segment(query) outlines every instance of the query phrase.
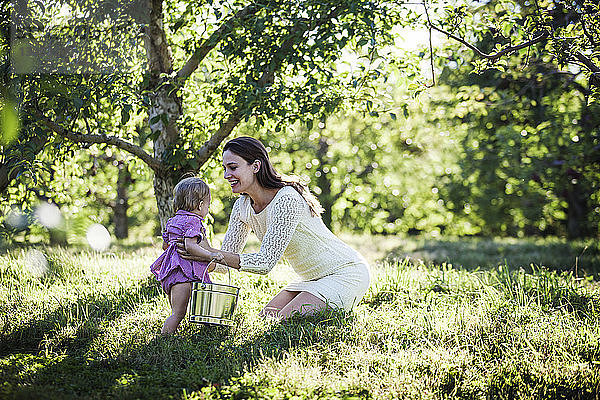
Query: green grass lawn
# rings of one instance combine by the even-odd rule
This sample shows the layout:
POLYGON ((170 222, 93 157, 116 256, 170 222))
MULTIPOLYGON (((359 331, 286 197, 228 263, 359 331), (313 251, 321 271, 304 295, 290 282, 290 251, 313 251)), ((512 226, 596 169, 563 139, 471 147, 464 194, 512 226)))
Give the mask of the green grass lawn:
POLYGON ((111 253, 98 254, 86 250, 36 247, 48 257, 48 270, 36 269, 36 255, 31 248, 12 249, 0 255, 0 399, 127 398, 228 399, 379 398, 442 399, 532 398, 597 399, 600 392, 600 287, 597 280, 599 253, 598 243, 545 240, 426 239, 422 238, 345 237, 372 262, 372 285, 363 302, 350 314, 333 313, 282 323, 257 318, 260 308, 294 276, 289 267, 281 263, 267 277, 233 272, 233 282, 242 288, 234 328, 205 327, 184 322, 177 336, 164 338, 157 335, 169 311, 168 303, 149 272, 149 266, 160 252, 159 246, 116 246, 111 253))

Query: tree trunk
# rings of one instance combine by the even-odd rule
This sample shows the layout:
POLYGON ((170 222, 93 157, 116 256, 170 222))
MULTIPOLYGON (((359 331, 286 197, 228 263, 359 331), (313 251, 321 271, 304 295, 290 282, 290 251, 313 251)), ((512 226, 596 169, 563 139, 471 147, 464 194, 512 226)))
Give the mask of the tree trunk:
MULTIPOLYGON (((585 237, 596 233, 595 230, 590 229, 589 212, 590 207, 588 202, 592 194, 592 190, 586 182, 585 176, 586 172, 585 164, 589 167, 590 163, 585 157, 578 164, 585 166, 567 170, 567 177, 572 182, 568 184, 566 199, 568 204, 567 217, 567 232, 570 239, 585 237)), ((581 104, 581 112, 579 124, 580 130, 580 136, 583 140, 575 145, 586 146, 585 142, 590 143, 598 127, 597 119, 592 115, 592 111, 588 104, 588 96, 587 94, 581 104)), ((583 154, 585 150, 581 150, 583 154)))
POLYGON ((154 190, 156 198, 161 228, 164 229, 166 222, 174 213, 171 197, 174 186, 174 182, 178 177, 178 173, 168 166, 166 159, 169 151, 180 139, 177 123, 182 113, 180 97, 175 89, 169 84, 164 84, 162 74, 170 76, 173 71, 173 64, 171 52, 166 39, 166 35, 163 28, 163 15, 162 0, 149 0, 151 7, 150 20, 145 37, 145 43, 150 77, 149 81, 150 105, 148 109, 148 117, 149 125, 153 132, 160 132, 153 144, 155 157, 164 165, 167 172, 155 172, 154 181, 154 190))
POLYGON ((587 223, 588 216, 587 201, 587 197, 579 184, 569 184, 570 187, 567 191, 567 201, 568 205, 567 214, 567 231, 569 239, 574 239, 584 237, 587 235, 587 223))
POLYGON ((128 187, 131 182, 131 175, 127 165, 123 162, 119 162, 118 165, 117 194, 113 210, 115 229, 115 236, 119 239, 123 239, 128 237, 128 218, 127 214, 128 208, 128 187))
POLYGON ((159 218, 161 226, 161 233, 165 228, 167 220, 174 215, 174 211, 172 199, 172 195, 174 187, 175 186, 173 181, 170 177, 159 174, 155 174, 153 182, 154 182, 154 191, 157 203, 159 218))

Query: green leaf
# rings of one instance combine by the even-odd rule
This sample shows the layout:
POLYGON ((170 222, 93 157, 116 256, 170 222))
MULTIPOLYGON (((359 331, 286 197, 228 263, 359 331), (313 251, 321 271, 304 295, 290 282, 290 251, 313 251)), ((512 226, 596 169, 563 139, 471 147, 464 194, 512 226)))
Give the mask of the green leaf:
POLYGON ((397 118, 397 117, 395 113, 391 113, 389 114, 393 121, 394 119, 394 122, 397 118))
POLYGON ((124 108, 124 109, 121 110, 121 124, 124 125, 129 121, 130 117, 129 111, 124 108))
POLYGON ((174 34, 179 28, 181 28, 185 22, 185 20, 183 19, 178 19, 173 26, 172 30, 174 34))
POLYGON ((513 23, 509 21, 504 21, 502 24, 502 33, 504 37, 510 37, 513 25, 513 23))
POLYGON ((313 120, 307 120, 306 123, 307 128, 309 131, 312 130, 313 126, 313 120))
POLYGON ((13 142, 17 138, 20 127, 20 124, 17 111, 11 102, 6 102, 1 112, 1 125, 2 129, 0 139, 0 144, 7 145, 13 142))
POLYGON ((161 119, 161 120, 165 126, 167 126, 169 122, 169 118, 167 114, 165 113, 164 113, 160 115, 161 119))

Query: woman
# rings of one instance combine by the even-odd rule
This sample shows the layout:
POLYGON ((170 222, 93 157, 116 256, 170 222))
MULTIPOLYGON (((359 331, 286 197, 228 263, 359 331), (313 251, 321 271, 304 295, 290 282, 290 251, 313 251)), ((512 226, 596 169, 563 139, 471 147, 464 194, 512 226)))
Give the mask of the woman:
POLYGON ((234 204, 221 250, 207 249, 218 253, 217 262, 242 271, 266 275, 276 264, 281 257, 285 257, 302 280, 287 286, 266 305, 261 314, 286 319, 296 312, 307 315, 331 306, 345 310, 349 310, 362 299, 368 288, 370 279, 367 263, 361 255, 337 238, 324 224, 320 216, 322 209, 317 199, 302 185, 296 182, 284 181, 277 173, 270 162, 267 151, 260 141, 250 137, 240 137, 230 141, 224 146, 223 155, 224 178, 229 181, 233 192, 242 194, 234 204), (251 229, 262 242, 258 253, 241 253, 251 229))

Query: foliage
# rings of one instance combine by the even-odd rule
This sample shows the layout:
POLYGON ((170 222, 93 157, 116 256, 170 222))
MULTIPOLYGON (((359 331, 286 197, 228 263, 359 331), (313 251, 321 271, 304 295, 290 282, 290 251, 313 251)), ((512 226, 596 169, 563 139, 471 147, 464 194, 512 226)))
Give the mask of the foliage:
POLYGON ((333 116, 318 124, 316 129, 309 131, 302 126, 296 126, 286 132, 285 138, 269 135, 268 131, 259 133, 272 150, 271 154, 277 166, 286 174, 301 174, 300 178, 309 183, 326 210, 322 218, 337 232, 349 231, 381 233, 416 233, 420 231, 437 234, 443 231, 459 234, 469 233, 446 209, 438 196, 439 175, 451 170, 455 164, 456 149, 450 151, 454 143, 452 139, 423 124, 424 116, 418 110, 424 105, 414 104, 406 107, 410 114, 409 118, 384 116, 366 117, 359 112, 350 111, 338 116, 333 116))
POLYGON ((467 215, 483 234, 516 236, 557 234, 572 237, 596 236, 600 222, 598 203, 600 175, 598 159, 600 122, 595 96, 596 86, 593 65, 573 61, 589 55, 589 49, 593 47, 595 30, 583 32, 596 15, 592 13, 594 5, 578 6, 576 2, 567 6, 556 3, 553 10, 543 9, 551 4, 542 2, 537 10, 527 3, 520 7, 509 2, 497 2, 453 17, 457 26, 475 16, 488 28, 473 36, 473 44, 486 51, 501 51, 515 42, 505 43, 510 35, 525 41, 535 28, 544 33, 544 40, 518 51, 507 52, 502 58, 488 58, 488 69, 482 68, 480 54, 466 55, 454 46, 445 47, 448 58, 439 60, 442 72, 437 81, 449 87, 435 92, 433 102, 438 108, 452 111, 433 118, 431 122, 449 126, 451 130, 458 133, 464 153, 460 158, 460 173, 443 190, 443 197, 453 202, 455 213, 467 215), (555 47, 566 31, 583 35, 561 54, 555 47), (504 40, 503 45, 493 50, 494 44, 504 40), (545 15, 544 21, 539 20, 540 15, 545 15))
MULTIPOLYGON (((435 30, 467 47, 474 56, 471 60, 477 71, 482 71, 489 68, 502 70, 512 62, 506 57, 514 54, 525 59, 539 59, 551 64, 558 70, 567 72, 571 70, 584 77, 590 93, 590 101, 596 101, 599 87, 600 60, 597 52, 600 35, 599 27, 600 17, 598 2, 587 0, 566 1, 562 0, 524 1, 520 0, 501 0, 473 6, 466 4, 446 5, 442 2, 423 2, 426 24, 431 30, 435 30), (434 16, 429 15, 433 10, 434 16)), ((451 51, 447 53, 450 59, 458 60, 472 58, 463 56, 460 51, 451 51)))
POLYGON ((391 40, 390 27, 404 18, 393 2, 280 2, 207 2, 153 1, 145 13, 118 1, 116 10, 104 10, 102 4, 66 1, 20 8, 3 1, 2 12, 13 12, 14 19, 3 21, 3 41, 4 80, 7 84, 6 98, 17 98, 23 124, 18 140, 3 148, 5 170, 13 171, 15 162, 22 172, 7 176, 5 187, 15 181, 30 185, 27 179, 38 178, 37 157, 44 149, 50 159, 65 159, 75 147, 94 144, 115 146, 142 159, 155 174, 155 191, 160 218, 163 223, 172 211, 167 198, 174 183, 186 171, 199 169, 239 123, 252 117, 261 125, 268 119, 278 125, 321 118, 335 110, 349 98, 364 100, 372 95, 369 83, 382 75, 373 65, 381 56, 376 52, 391 40), (59 38, 70 58, 62 59, 41 53, 45 37, 59 38), (356 70, 338 71, 336 61, 350 52, 366 58, 356 70), (35 151, 23 161, 16 161, 10 154, 35 141, 35 151), (146 63, 137 64, 122 54, 115 55, 113 50, 140 55, 143 37, 146 63), (10 41, 8 35, 10 22, 15 22, 16 32, 24 32, 23 42, 10 41), (39 60, 27 55, 14 57, 20 45, 27 50, 47 57, 39 60), (122 27, 123 31, 105 41, 106 34, 122 27), (91 38, 79 34, 90 30, 98 33, 99 37, 91 38))
MULTIPOLYGON (((331 2, 313 1, 208 2, 152 1, 149 7, 128 7, 129 2, 113 2, 114 10, 105 10, 102 2, 57 1, 32 4, 13 28, 25 35, 15 42, 9 35, 13 2, 0 1, 1 113, 0 189, 5 219, 11 204, 22 204, 28 213, 39 198, 70 207, 81 199, 82 188, 60 193, 62 169, 79 182, 88 163, 78 150, 95 157, 119 150, 136 159, 135 168, 144 179, 153 174, 157 207, 149 206, 147 186, 140 184, 131 190, 141 195, 132 212, 136 217, 142 209, 157 211, 162 221, 170 215, 169 191, 184 171, 195 170, 211 180, 219 195, 213 207, 217 227, 226 223, 230 201, 216 175, 218 146, 236 130, 258 136, 271 145, 282 172, 302 174, 328 207, 324 218, 333 228, 385 233, 420 232, 460 234, 596 236, 598 229, 598 117, 596 101, 598 88, 598 4, 591 1, 493 1, 482 4, 429 2, 413 5, 384 0, 331 2), (393 50, 394 29, 423 26, 451 38, 455 45, 415 52, 412 56, 393 50), (389 87, 408 87, 412 94, 424 92, 418 64, 429 55, 442 72, 432 81, 449 85, 425 92, 417 102, 389 87), (23 49, 37 50, 45 37, 58 37, 71 58, 23 57, 23 49)), ((100 194, 117 176, 108 170, 100 183, 85 179, 92 192, 100 194)), ((108 210, 88 206, 106 224, 108 210)))
MULTIPOLYGON (((600 297, 596 281, 540 268, 527 272, 502 266, 473 271, 403 259, 374 264, 372 284, 362 304, 351 314, 329 313, 316 318, 296 319, 284 324, 256 318, 261 306, 291 278, 289 267, 280 264, 268 277, 235 273, 234 282, 242 288, 234 329, 196 326, 185 322, 178 336, 163 339, 157 335, 170 306, 147 268, 161 250, 157 248, 117 249, 110 255, 55 248, 36 248, 48 256, 48 270, 32 269, 30 247, 4 254, 0 259, 0 295, 1 319, 0 372, 2 397, 91 398, 113 397, 128 398, 172 397, 179 398, 290 398, 294 396, 313 398, 471 398, 478 397, 561 398, 593 397, 599 386, 598 308, 600 297)), ((559 256, 565 250, 540 241, 530 249, 559 256)), ((363 236, 355 239, 362 249, 371 249, 380 238, 363 236)), ((478 243, 488 247, 494 243, 478 243)))

